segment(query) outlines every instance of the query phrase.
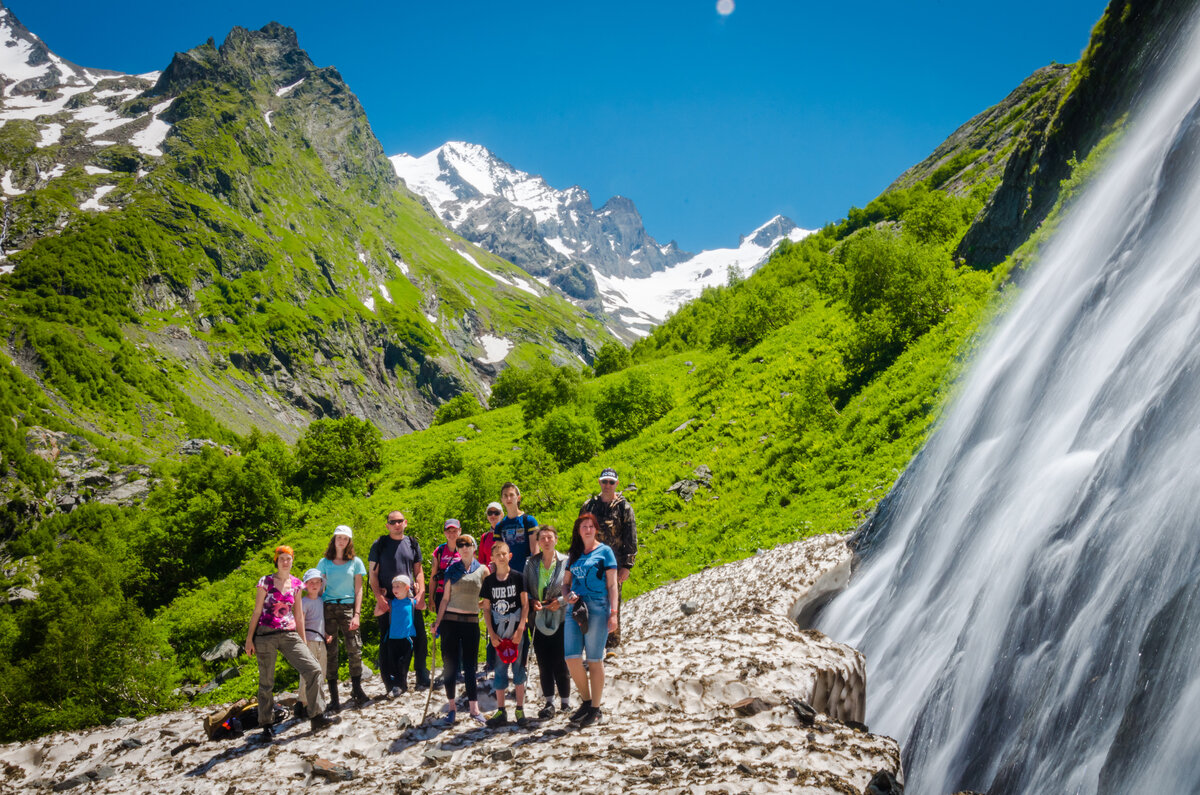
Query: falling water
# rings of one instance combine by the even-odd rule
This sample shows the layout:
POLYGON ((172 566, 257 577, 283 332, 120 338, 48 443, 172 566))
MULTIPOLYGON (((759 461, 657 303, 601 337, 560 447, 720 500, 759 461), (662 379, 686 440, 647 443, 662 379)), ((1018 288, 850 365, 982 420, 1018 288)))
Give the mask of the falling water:
POLYGON ((1200 793, 1200 310, 1200 38, 1193 30, 1175 47, 1176 64, 1137 114, 1105 170, 1066 216, 1012 309, 997 323, 938 429, 880 510, 856 581, 825 610, 820 629, 861 649, 868 659, 868 719, 873 729, 901 740, 909 792, 936 795, 968 789, 993 793, 1200 793))

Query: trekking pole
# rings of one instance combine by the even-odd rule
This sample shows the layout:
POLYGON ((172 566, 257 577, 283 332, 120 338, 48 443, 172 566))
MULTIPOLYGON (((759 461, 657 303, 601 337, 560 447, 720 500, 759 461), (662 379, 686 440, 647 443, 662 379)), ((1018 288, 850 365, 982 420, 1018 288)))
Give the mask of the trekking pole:
POLYGON ((438 633, 434 633, 431 645, 431 655, 429 669, 429 679, 430 681, 428 694, 422 718, 422 724, 426 720, 431 700, 434 687, 434 681, 433 672, 436 661, 436 653, 438 633))

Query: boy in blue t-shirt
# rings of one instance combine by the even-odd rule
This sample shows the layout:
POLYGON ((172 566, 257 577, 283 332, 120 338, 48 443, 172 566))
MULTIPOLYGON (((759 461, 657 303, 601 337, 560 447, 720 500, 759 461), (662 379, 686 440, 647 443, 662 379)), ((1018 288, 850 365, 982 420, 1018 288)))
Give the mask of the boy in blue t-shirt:
POLYGON ((392 579, 392 595, 389 599, 390 615, 387 637, 383 642, 381 673, 387 698, 394 698, 407 691, 407 675, 413 652, 413 642, 416 632, 413 616, 414 601, 409 595, 412 583, 408 575, 400 574, 392 579))

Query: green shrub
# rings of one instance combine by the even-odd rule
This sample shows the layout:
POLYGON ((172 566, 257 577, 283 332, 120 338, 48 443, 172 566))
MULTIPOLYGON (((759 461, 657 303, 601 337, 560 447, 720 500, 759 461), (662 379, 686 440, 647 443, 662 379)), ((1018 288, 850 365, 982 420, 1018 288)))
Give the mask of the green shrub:
POLYGON ((381 438, 379 430, 371 422, 353 417, 339 419, 321 419, 310 424, 297 444, 296 460, 299 480, 312 492, 334 485, 348 485, 378 471, 382 465, 381 438))
POLYGON ((434 420, 434 425, 440 425, 479 414, 484 409, 472 393, 463 393, 451 399, 437 409, 434 420))
POLYGON ((459 443, 448 443, 435 450, 425 457, 421 463, 417 478, 417 483, 421 484, 455 475, 461 472, 464 466, 464 458, 459 443))
POLYGON ((601 347, 594 358, 593 367, 596 376, 602 376, 625 369, 631 364, 630 350, 617 340, 608 340, 601 347))
POLYGON ((617 382, 604 388, 595 409, 595 415, 607 446, 633 436, 656 420, 664 416, 674 406, 670 387, 655 380, 644 372, 628 373, 617 382))
POLYGON ((601 436, 595 420, 589 417, 577 415, 570 407, 560 407, 552 412, 537 430, 535 436, 538 441, 556 460, 563 467, 569 467, 590 459, 601 449, 601 436))

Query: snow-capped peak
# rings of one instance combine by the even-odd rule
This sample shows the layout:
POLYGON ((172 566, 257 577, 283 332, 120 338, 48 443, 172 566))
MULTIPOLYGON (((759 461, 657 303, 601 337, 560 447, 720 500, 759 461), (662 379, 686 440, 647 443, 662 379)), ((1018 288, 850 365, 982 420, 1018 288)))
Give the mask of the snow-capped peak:
POLYGON ((86 69, 63 59, 50 51, 40 38, 26 28, 11 11, 0 3, 0 76, 4 78, 3 96, 7 97, 57 86, 70 86, 89 87, 104 78, 118 73, 101 70, 86 69))

